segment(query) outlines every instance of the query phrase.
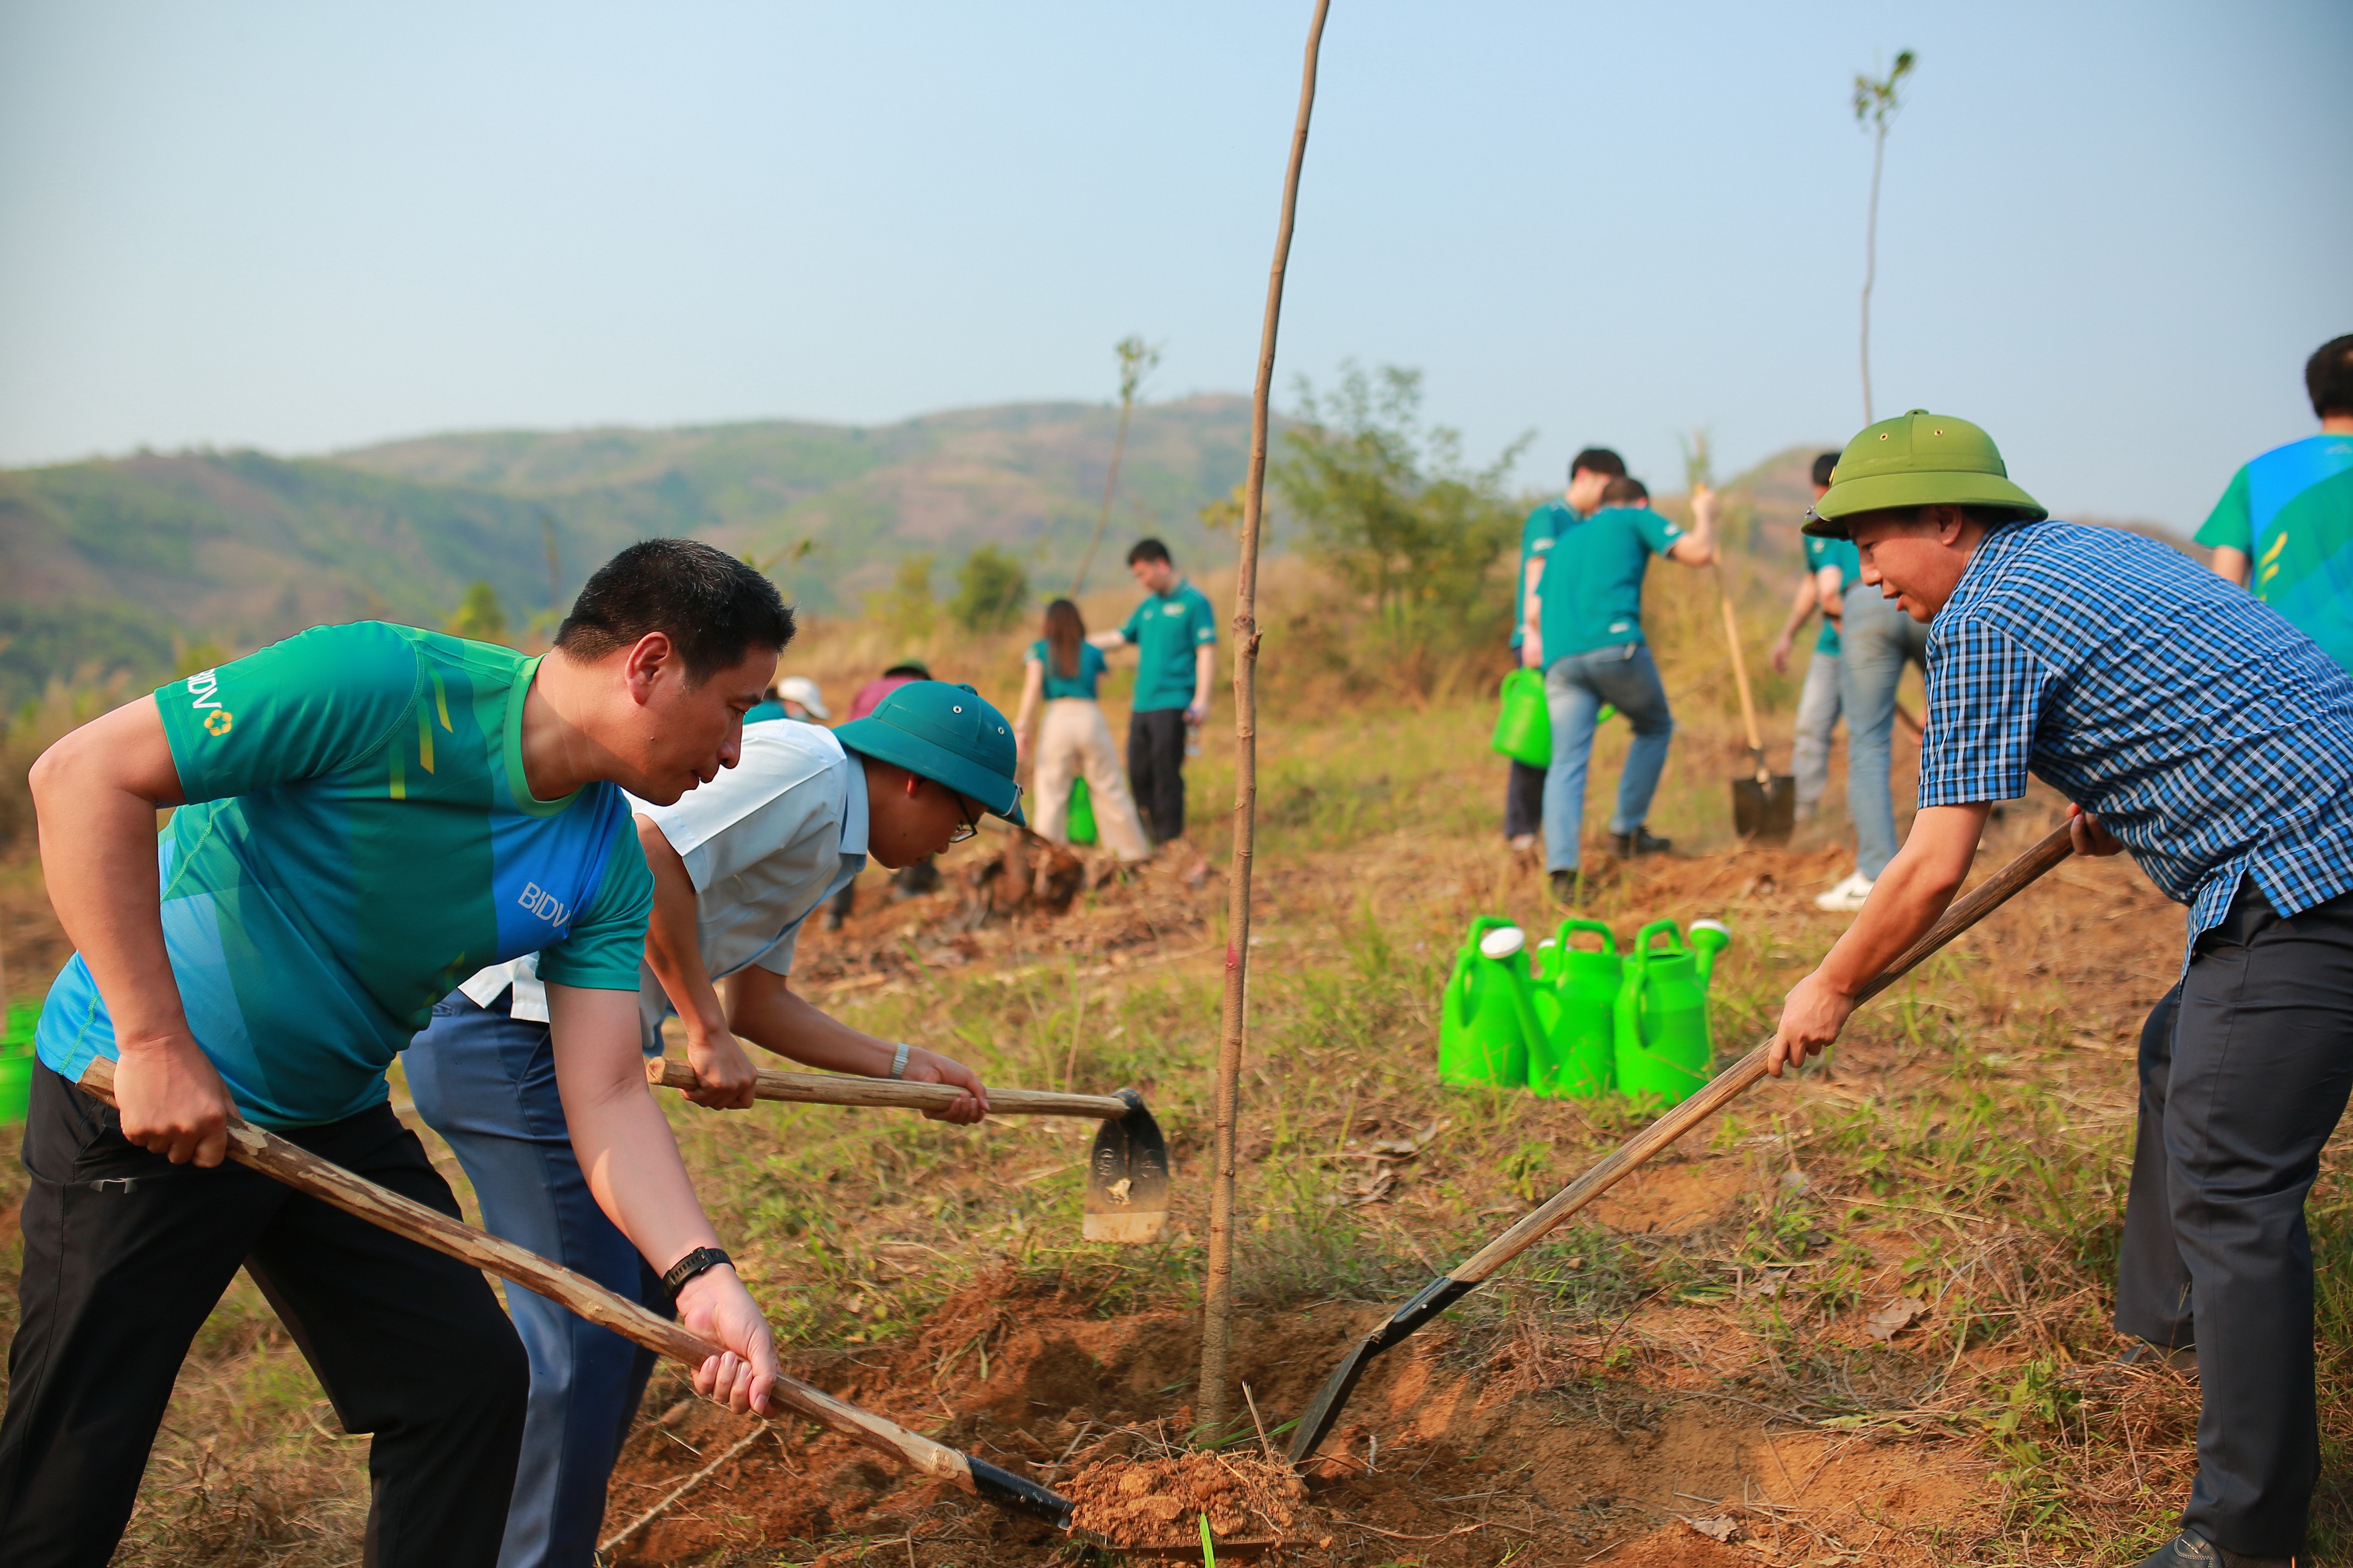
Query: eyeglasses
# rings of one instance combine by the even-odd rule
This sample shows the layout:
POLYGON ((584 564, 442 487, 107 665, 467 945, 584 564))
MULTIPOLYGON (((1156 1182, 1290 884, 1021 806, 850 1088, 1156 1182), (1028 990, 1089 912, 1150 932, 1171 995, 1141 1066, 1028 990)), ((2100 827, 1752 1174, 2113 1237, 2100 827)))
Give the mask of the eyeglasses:
POLYGON ((966 798, 958 793, 951 792, 956 803, 960 826, 953 831, 948 842, 952 845, 966 841, 976 836, 979 827, 966 804, 966 798))

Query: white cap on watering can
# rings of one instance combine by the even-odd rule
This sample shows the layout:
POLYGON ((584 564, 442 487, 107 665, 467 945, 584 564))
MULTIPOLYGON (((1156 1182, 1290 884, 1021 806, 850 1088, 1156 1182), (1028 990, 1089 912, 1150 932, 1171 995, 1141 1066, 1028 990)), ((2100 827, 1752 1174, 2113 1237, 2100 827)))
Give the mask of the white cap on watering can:
POLYGON ((1688 930, 1695 937, 1699 931, 1707 931, 1718 933, 1728 942, 1731 939, 1732 934, 1728 926, 1721 921, 1710 918, 1693 920, 1688 930))
POLYGON ((1492 961, 1504 961, 1520 952, 1525 944, 1525 932, 1515 925, 1491 929, 1480 938, 1479 946, 1482 955, 1492 961))

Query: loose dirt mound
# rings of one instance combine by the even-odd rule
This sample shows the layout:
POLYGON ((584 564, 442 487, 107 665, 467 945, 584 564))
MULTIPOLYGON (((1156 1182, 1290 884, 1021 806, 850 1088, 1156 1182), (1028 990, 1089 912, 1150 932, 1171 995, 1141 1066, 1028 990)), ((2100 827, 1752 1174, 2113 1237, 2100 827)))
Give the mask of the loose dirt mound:
POLYGON ((1100 1459, 1080 1469, 1065 1491, 1076 1505, 1073 1524, 1124 1546, 1181 1546, 1199 1540, 1198 1520, 1206 1516, 1215 1538, 1280 1539, 1293 1527, 1305 1500, 1306 1488, 1288 1466, 1258 1458, 1240 1458, 1194 1451, 1162 1459, 1100 1459))

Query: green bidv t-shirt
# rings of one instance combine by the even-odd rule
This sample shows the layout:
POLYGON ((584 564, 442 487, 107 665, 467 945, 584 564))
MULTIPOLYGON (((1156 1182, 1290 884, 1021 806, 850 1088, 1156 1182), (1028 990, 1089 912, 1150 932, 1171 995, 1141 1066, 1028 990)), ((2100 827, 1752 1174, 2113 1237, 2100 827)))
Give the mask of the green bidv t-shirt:
MULTIPOLYGON (((537 952, 543 980, 589 989, 637 991, 652 885, 622 791, 601 782, 550 802, 530 796, 521 758, 522 708, 538 661, 501 647, 378 622, 317 628, 157 690, 155 698, 187 805, 175 811, 159 838, 163 928, 191 1029, 249 1121, 276 1130, 321 1125, 359 1113, 386 1098, 385 1070, 443 996, 480 968, 537 952)), ((36 1035, 41 1061, 72 1081, 95 1056, 117 1057, 111 1018, 79 954, 50 989, 36 1035)))
POLYGON ((1132 704, 1134 712, 1186 708, 1193 701, 1196 669, 1195 648, 1217 642, 1214 613, 1206 596, 1187 581, 1176 584, 1166 595, 1149 596, 1137 606, 1121 630, 1124 638, 1139 648, 1139 667, 1132 704))
POLYGON ((1539 586, 1541 637, 1546 667, 1562 658, 1645 640, 1641 623, 1641 589, 1651 555, 1666 552, 1685 531, 1665 516, 1644 508, 1610 507, 1561 530, 1551 550, 1539 586))
MULTIPOLYGON (((1801 535, 1808 575, 1817 575, 1823 568, 1835 565, 1840 569, 1841 596, 1856 584, 1860 576, 1859 552, 1852 541, 1801 535)), ((1841 647, 1838 621, 1824 614, 1815 647, 1818 654, 1832 658, 1839 657, 1841 647)))

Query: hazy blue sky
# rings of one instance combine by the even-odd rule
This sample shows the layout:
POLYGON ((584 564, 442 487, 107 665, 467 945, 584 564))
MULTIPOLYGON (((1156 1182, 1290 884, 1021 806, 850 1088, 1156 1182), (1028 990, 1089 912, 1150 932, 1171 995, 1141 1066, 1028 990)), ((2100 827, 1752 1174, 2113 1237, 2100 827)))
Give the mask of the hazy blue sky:
MULTIPOLYGON (((791 416, 868 423, 976 402, 1110 395, 1113 341, 1134 331, 1167 345, 1151 395, 1249 388, 1307 4, 520 5, 0 0, 0 462, 204 442, 301 452, 446 428, 791 416)), ((2196 523, 2240 460, 2312 429, 2299 367, 2322 340, 2353 329, 2353 4, 1522 5, 1335 1, 1291 275, 1280 370, 1327 381, 1343 359, 1421 367, 1432 416, 1461 426, 1476 458, 1532 426, 1531 482, 1588 440, 1615 443, 1655 481, 1676 480, 1676 431, 1707 425, 1728 468, 1796 441, 1841 441, 1861 424, 1854 335, 1870 148, 1846 107, 1852 72, 1913 47, 1922 61, 1888 151, 1874 343, 1879 412, 1923 405, 1987 423, 2022 483, 2056 509, 2196 523)))

